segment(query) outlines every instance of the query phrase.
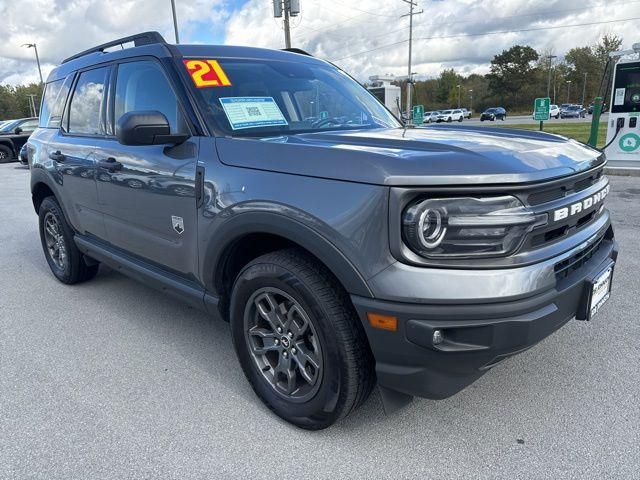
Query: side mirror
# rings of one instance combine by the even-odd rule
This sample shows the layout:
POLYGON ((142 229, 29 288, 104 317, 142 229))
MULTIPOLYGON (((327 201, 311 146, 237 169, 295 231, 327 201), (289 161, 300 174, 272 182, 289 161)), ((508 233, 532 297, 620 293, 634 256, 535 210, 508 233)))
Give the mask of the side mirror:
POLYGON ((21 134, 23 131, 24 130, 20 127, 16 127, 14 131, 15 134, 21 134))
POLYGON ((169 123, 165 115, 157 111, 136 111, 126 113, 117 121, 116 130, 116 136, 120 144, 132 146, 155 145, 167 144, 176 145, 185 142, 190 136, 186 134, 171 134, 169 123))

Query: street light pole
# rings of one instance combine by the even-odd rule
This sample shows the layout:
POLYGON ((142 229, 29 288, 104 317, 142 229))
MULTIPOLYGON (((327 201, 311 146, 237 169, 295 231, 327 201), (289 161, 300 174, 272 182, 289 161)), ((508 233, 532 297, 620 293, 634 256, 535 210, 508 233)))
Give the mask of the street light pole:
POLYGON ((548 78, 547 93, 547 97, 550 97, 551 75, 552 65, 552 60, 558 56, 552 55, 547 55, 548 63, 549 67, 548 68, 548 78))
POLYGON ((587 72, 585 72, 584 75, 583 91, 582 96, 582 106, 584 106, 585 102, 586 89, 587 77, 587 72))
POLYGON ((571 80, 568 80, 566 81, 567 85, 567 103, 570 103, 570 86, 572 82, 571 80))
POLYGON ((461 104, 461 85, 459 84, 455 87, 457 87, 458 92, 458 109, 460 108, 461 104))
POLYGON ((34 48, 36 60, 37 63, 40 80, 40 85, 44 84, 39 57, 37 49, 37 45, 34 43, 28 43, 21 46, 29 48, 34 48))
POLYGON ((176 9, 175 4, 175 0, 171 0, 172 14, 173 18, 174 30, 176 44, 180 44, 179 35, 177 21, 176 9))
POLYGON ((469 89, 468 91, 470 96, 470 110, 469 108, 470 115, 473 111, 473 89, 469 89))

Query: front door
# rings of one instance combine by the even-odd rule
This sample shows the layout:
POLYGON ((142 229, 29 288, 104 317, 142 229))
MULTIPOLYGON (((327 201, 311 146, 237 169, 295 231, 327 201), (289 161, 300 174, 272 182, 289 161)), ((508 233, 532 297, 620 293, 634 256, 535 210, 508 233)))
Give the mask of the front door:
MULTIPOLYGON (((185 276, 192 276, 197 270, 197 224, 195 188, 196 166, 199 147, 199 137, 193 137, 181 145, 123 146, 114 137, 110 137, 97 142, 95 152, 97 168, 97 184, 100 206, 104 216, 108 242, 127 252, 185 276), (116 169, 110 164, 118 164, 116 169)), ((189 133, 179 102, 160 64, 152 60, 138 60, 118 65, 112 105, 115 122, 125 113, 133 111, 159 111, 166 116, 171 126, 171 133, 189 133)))

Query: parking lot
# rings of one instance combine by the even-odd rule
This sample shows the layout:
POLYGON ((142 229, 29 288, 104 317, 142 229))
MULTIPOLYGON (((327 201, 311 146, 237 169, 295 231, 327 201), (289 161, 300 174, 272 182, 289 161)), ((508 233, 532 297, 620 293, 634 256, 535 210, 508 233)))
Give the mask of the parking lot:
MULTIPOLYGON (((498 121, 494 122, 488 121, 480 122, 479 117, 479 112, 474 114, 476 116, 464 121, 474 124, 486 126, 501 125, 539 124, 539 121, 533 120, 532 115, 507 115, 507 118, 503 121, 498 121)), ((584 118, 570 118, 558 119, 552 118, 544 123, 546 124, 555 125, 560 124, 591 123, 592 118, 589 114, 584 118)), ((608 118, 608 114, 603 114, 601 117, 601 122, 606 122, 608 118)))
POLYGON ((637 305, 640 263, 640 178, 611 177, 612 192, 607 201, 612 212, 621 251, 615 274, 613 297, 592 323, 574 321, 534 348, 500 365, 461 393, 444 401, 415 400, 408 408, 386 417, 377 393, 357 412, 328 430, 313 433, 297 429, 274 416, 255 396, 236 362, 227 324, 213 322, 205 315, 104 267, 94 281, 70 288, 59 283, 52 276, 42 254, 35 215, 30 200, 28 170, 15 164, 0 165, 0 246, 0 478, 85 479, 114 478, 285 478, 422 478, 640 478, 640 448, 640 324, 637 305))

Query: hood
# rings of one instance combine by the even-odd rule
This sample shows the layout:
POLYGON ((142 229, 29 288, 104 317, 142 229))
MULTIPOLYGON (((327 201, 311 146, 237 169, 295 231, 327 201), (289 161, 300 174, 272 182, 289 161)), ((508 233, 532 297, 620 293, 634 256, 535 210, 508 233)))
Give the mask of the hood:
POLYGON ((409 129, 403 135, 403 129, 387 129, 321 132, 259 139, 253 138, 217 138, 216 143, 221 161, 228 165, 307 176, 382 185, 407 186, 524 183, 545 180, 569 175, 586 170, 605 161, 602 153, 576 141, 559 136, 532 131, 496 128, 455 126, 433 127, 409 129))

